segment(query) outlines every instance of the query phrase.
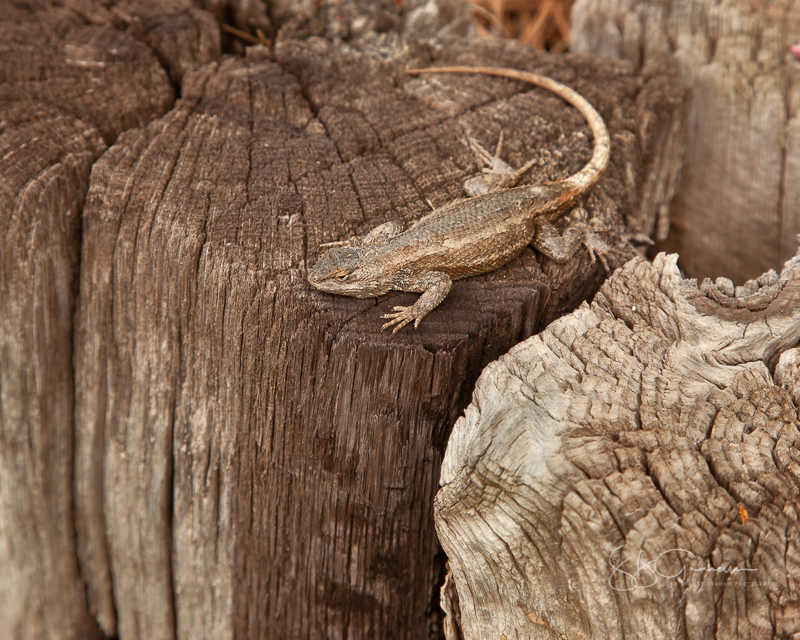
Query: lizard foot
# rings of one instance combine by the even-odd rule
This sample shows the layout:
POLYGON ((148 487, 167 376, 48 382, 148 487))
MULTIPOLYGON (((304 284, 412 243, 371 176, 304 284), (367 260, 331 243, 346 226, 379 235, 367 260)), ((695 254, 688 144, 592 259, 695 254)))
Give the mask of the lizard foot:
POLYGON ((474 196, 486 194, 515 186, 522 176, 526 172, 536 163, 536 159, 532 159, 519 169, 515 169, 500 158, 503 141, 503 132, 501 131, 494 155, 487 151, 475 138, 467 138, 467 144, 481 163, 487 165, 482 170, 482 175, 475 176, 469 179, 464 183, 464 187, 469 195, 474 196))
POLYGON ((413 321, 415 329, 418 327, 420 322, 424 316, 419 316, 413 307, 395 306, 393 309, 396 313, 384 314, 380 318, 391 319, 381 327, 381 331, 393 325, 395 325, 392 333, 395 334, 403 327, 413 321))
POLYGON ((588 251, 593 265, 599 259, 608 274, 612 271, 607 260, 607 256, 623 257, 622 252, 615 248, 610 246, 595 233, 596 229, 584 229, 582 242, 588 251))
POLYGON ((448 275, 442 272, 430 271, 417 277, 410 282, 408 290, 416 292, 422 290, 422 294, 413 306, 398 306, 392 307, 395 313, 385 314, 380 317, 390 320, 382 326, 381 331, 394 325, 393 335, 413 320, 415 330, 419 325, 422 319, 433 309, 440 304, 450 290, 452 282, 448 275))

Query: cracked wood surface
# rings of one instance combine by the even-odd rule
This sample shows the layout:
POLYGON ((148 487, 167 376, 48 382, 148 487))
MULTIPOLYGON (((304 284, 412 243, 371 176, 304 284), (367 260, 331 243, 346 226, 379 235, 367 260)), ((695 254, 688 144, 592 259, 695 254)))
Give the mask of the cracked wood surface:
MULTIPOLYGON (((277 45, 273 62, 260 50, 206 67, 184 83, 183 97, 169 116, 119 143, 96 165, 86 211, 79 328, 77 368, 96 377, 77 391, 82 428, 105 431, 105 444, 85 458, 103 462, 104 516, 121 632, 128 637, 167 633, 172 623, 163 595, 173 588, 177 636, 208 628, 237 637, 268 637, 275 632, 302 637, 426 636, 439 625, 432 604, 441 569, 430 508, 447 430, 462 409, 478 369, 592 290, 603 276, 599 266, 588 270, 586 255, 566 266, 539 264, 532 250, 502 270, 458 284, 424 330, 390 339, 376 331, 378 314, 409 295, 361 301, 310 292, 303 269, 321 243, 362 232, 387 219, 415 220, 433 205, 461 196, 461 184, 476 168, 462 137, 466 131, 490 143, 504 126, 514 163, 533 150, 544 158, 531 180, 572 173, 592 151, 579 114, 567 111, 559 100, 501 82, 419 83, 359 55, 318 40, 277 45)), ((632 98, 656 101, 666 85, 657 77, 651 89, 619 68, 596 65, 586 75, 603 74, 619 93, 592 95, 600 105, 623 102, 627 118, 648 117, 632 98)), ((621 211, 635 218, 636 199, 612 201, 605 190, 619 194, 625 164, 652 162, 652 155, 619 155, 604 186, 587 199, 587 208, 609 222, 621 211)), ((479 59, 514 67, 526 55, 521 48, 471 45, 450 53, 461 63, 479 59)), ((545 72, 568 74, 576 85, 583 66, 547 58, 545 72)), ((609 124, 619 140, 628 134, 610 109, 609 124)))
MULTIPOLYGON (((0 14, 0 241, 0 635, 9 638, 92 638, 98 631, 88 605, 84 580, 88 555, 79 562, 77 548, 82 532, 74 514, 75 498, 72 491, 75 467, 74 444, 73 316, 77 287, 82 209, 93 164, 122 130, 141 126, 170 109, 174 97, 165 72, 152 52, 145 45, 101 19, 88 24, 80 10, 92 10, 92 4, 75 2, 70 9, 34 2, 27 4, 4 2, 0 14)), ((102 547, 95 547, 91 554, 104 552, 102 547)))
POLYGON ((444 592, 448 639, 531 638, 784 638, 800 632, 800 420, 800 252, 779 275, 772 271, 737 292, 727 278, 701 284, 681 278, 674 255, 660 254, 652 264, 634 258, 605 283, 591 305, 585 304, 488 366, 477 382, 472 404, 454 427, 446 453, 435 508, 436 528, 449 560, 454 586, 444 592))
MULTIPOLYGON (((434 206, 463 195, 462 182, 480 169, 462 139, 469 134, 492 148, 501 129, 506 132, 505 159, 514 164, 539 156, 528 180, 552 180, 580 169, 592 148, 582 117, 545 92, 502 81, 414 82, 401 69, 433 63, 418 42, 335 44, 325 38, 279 39, 273 51, 252 47, 244 58, 219 57, 207 17, 177 3, 162 15, 131 3, 99 7, 74 2, 60 14, 47 5, 14 15, 3 64, 3 146, 13 152, 3 169, 0 394, 0 630, 25 638, 83 638, 98 632, 122 638, 227 637, 430 637, 441 626, 435 596, 443 568, 430 511, 448 429, 464 407, 479 369, 596 290, 605 274, 583 254, 565 266, 542 261, 530 250, 498 272, 459 283, 425 329, 389 340, 375 329, 379 314, 414 297, 403 293, 365 302, 311 292, 304 271, 322 243, 362 232, 389 218, 411 222, 434 206), (30 37, 29 67, 21 67, 13 53, 30 37), (168 81, 182 82, 176 104, 168 81)), ((664 73, 640 79, 625 65, 535 55, 515 44, 454 40, 435 62, 525 67, 569 83, 598 105, 612 131, 612 167, 584 207, 618 238, 625 228, 639 232, 643 210, 663 203, 642 196, 664 163, 675 162, 671 133, 680 102, 673 80, 664 73)))

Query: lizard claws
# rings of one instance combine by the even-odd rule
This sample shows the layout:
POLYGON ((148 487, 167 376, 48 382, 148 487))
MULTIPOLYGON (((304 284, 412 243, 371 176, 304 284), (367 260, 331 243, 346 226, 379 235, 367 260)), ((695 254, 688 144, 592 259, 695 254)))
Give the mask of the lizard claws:
POLYGON ((396 313, 384 314, 380 318, 391 319, 381 327, 381 331, 396 324, 392 332, 394 336, 397 332, 402 328, 408 324, 413 320, 415 329, 417 328, 420 322, 421 318, 418 318, 413 312, 413 307, 396 306, 393 308, 396 313))
POLYGON ((613 271, 607 260, 607 256, 614 256, 620 259, 624 254, 616 248, 610 246, 598 237, 590 232, 584 239, 584 245, 588 251, 591 259, 592 264, 595 264, 598 258, 604 267, 607 274, 613 271))

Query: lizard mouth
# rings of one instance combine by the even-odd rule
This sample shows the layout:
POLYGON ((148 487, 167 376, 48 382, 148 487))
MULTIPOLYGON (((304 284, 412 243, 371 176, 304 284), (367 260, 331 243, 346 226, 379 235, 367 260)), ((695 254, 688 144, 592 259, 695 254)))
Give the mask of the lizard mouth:
POLYGON ((316 272, 316 269, 312 268, 308 273, 307 277, 308 283, 315 287, 318 288, 321 282, 320 274, 316 272))
POLYGON ((307 278, 308 282, 315 288, 328 293, 351 296, 355 295, 352 291, 355 284, 342 281, 334 276, 330 275, 329 271, 324 269, 318 269, 316 266, 309 271, 307 278))

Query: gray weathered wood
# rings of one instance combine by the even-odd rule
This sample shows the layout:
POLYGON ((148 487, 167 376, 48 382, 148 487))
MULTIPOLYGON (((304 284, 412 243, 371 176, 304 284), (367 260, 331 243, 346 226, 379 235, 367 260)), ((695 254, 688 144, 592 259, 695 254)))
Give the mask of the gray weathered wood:
POLYGON ((665 213, 659 224, 659 241, 671 235, 661 248, 679 253, 681 266, 694 277, 716 277, 722 273, 740 283, 788 259, 795 251, 795 237, 800 231, 800 120, 796 114, 800 89, 800 62, 788 48, 800 41, 800 2, 793 0, 754 3, 747 0, 727 0, 721 3, 692 0, 671 0, 661 3, 609 0, 578 0, 572 10, 572 47, 575 51, 599 54, 630 61, 643 69, 668 60, 676 67, 691 96, 681 183, 671 206, 671 226, 665 213))
POLYGON ((447 448, 435 510, 437 531, 448 558, 457 592, 443 594, 466 640, 505 638, 779 638, 797 634, 800 567, 800 426, 797 409, 800 398, 800 252, 779 275, 771 272, 735 293, 730 279, 703 283, 682 279, 674 256, 660 254, 652 264, 635 258, 606 282, 591 305, 585 304, 488 366, 477 381, 472 404, 455 425, 447 448))
MULTIPOLYGON (((110 561, 110 575, 86 576, 92 588, 115 602, 120 637, 392 637, 417 638, 435 636, 441 617, 434 607, 441 568, 431 510, 447 431, 463 407, 480 368, 597 289, 605 273, 583 253, 565 266, 542 262, 531 250, 499 271, 459 283, 419 330, 380 334, 380 313, 415 296, 395 293, 375 301, 341 298, 312 291, 305 279, 306 267, 319 253, 319 244, 352 236, 391 218, 411 222, 435 206, 463 195, 462 182, 480 169, 463 140, 466 133, 493 147, 501 128, 506 132, 505 158, 516 165, 533 155, 541 159, 528 180, 554 179, 579 169, 592 151, 582 118, 548 93, 501 80, 467 78, 411 79, 400 70, 433 62, 400 40, 387 49, 367 42, 361 49, 313 37, 307 41, 279 39, 273 51, 253 46, 243 58, 226 58, 186 76, 181 99, 168 115, 120 139, 94 167, 84 218, 84 243, 76 337, 76 413, 84 444, 80 474, 98 482, 78 487, 83 506, 102 504, 102 518, 87 518, 110 561)), ((625 220, 635 227, 641 191, 669 147, 673 118, 680 118, 680 93, 665 74, 643 81, 625 64, 593 63, 590 59, 538 57, 522 46, 497 42, 452 41, 437 62, 518 66, 549 74, 583 91, 609 120, 615 156, 612 168, 585 205, 619 248, 625 220)))

